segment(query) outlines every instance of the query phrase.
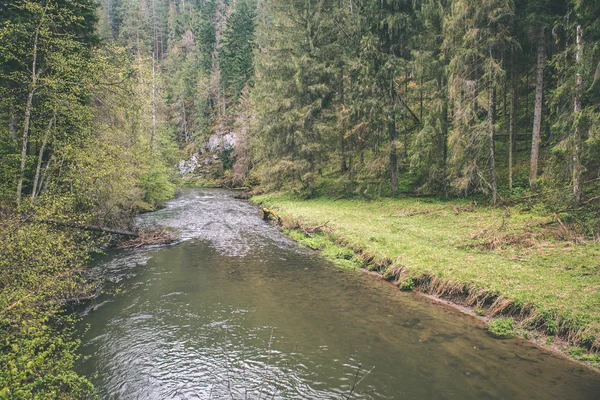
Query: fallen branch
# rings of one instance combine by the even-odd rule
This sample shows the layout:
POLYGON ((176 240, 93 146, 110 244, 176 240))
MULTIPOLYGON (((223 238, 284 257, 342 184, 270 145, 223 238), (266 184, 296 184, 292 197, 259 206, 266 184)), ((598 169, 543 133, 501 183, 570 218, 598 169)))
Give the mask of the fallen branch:
POLYGON ((318 226, 305 228, 300 226, 300 228, 305 235, 309 237, 314 237, 311 235, 315 232, 322 232, 329 222, 330 221, 325 222, 325 223, 318 226))
POLYGON ((140 235, 134 232, 123 230, 115 228, 109 228, 100 226, 90 225, 85 225, 68 222, 63 222, 54 220, 34 219, 31 221, 59 226, 77 229, 89 231, 107 233, 120 235, 133 237, 137 237, 140 235))
POLYGON ((138 234, 136 238, 126 241, 119 243, 114 247, 118 249, 139 248, 143 246, 154 245, 159 245, 171 243, 177 240, 178 237, 175 231, 165 229, 156 230, 144 231, 138 234))
POLYGON ((87 301, 92 300, 100 295, 100 291, 98 290, 92 294, 71 298, 61 300, 60 302, 66 304, 78 304, 87 301))
POLYGON ((558 221, 562 228, 566 230, 567 229, 566 227, 560 218, 557 213, 554 213, 554 215, 557 221, 558 221))
MULTIPOLYGON (((17 229, 21 224, 29 222, 33 222, 52 225, 89 231, 97 232, 114 234, 133 237, 139 237, 138 233, 120 229, 93 225, 87 225, 60 221, 49 219, 37 218, 33 216, 25 214, 21 214, 22 220, 13 231, 17 229)), ((8 216, 13 215, 13 212, 9 210, 4 210, 0 209, 0 213, 8 216)))
POLYGON ((21 304, 22 303, 24 299, 21 299, 12 304, 8 307, 7 307, 5 311, 9 312, 17 306, 21 304))

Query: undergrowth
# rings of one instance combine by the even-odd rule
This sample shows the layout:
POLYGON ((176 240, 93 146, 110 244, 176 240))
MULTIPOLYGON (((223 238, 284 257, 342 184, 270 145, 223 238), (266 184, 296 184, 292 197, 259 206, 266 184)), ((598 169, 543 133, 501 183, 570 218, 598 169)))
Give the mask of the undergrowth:
POLYGON ((517 336, 517 330, 514 322, 512 318, 508 317, 500 317, 492 320, 488 323, 488 331, 493 335, 500 338, 508 338, 517 336))

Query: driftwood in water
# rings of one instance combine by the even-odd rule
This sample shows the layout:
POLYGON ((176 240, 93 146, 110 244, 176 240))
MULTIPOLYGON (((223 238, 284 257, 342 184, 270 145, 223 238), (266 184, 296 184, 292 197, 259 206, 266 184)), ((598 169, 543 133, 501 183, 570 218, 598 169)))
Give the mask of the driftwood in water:
POLYGON ((159 229, 157 230, 143 231, 135 238, 127 241, 119 242, 114 248, 120 249, 137 248, 148 245, 153 245, 168 244, 176 241, 178 237, 175 231, 164 229, 159 229))

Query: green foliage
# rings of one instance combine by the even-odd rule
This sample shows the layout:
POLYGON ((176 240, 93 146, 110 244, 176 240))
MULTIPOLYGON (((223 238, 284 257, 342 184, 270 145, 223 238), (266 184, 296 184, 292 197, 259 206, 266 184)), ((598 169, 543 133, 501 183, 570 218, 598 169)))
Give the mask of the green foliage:
POLYGON ((151 206, 173 197, 175 193, 175 186, 170 175, 171 171, 168 167, 159 163, 151 164, 149 171, 139 176, 139 180, 144 191, 144 201, 151 206))
POLYGON ((492 320, 488 323, 488 331, 495 336, 502 338, 508 338, 513 337, 517 335, 516 327, 512 318, 508 317, 500 317, 492 320))
MULTIPOLYGON (((76 318, 72 315, 63 311, 62 306, 66 300, 86 296, 95 289, 94 284, 85 282, 83 267, 93 244, 86 234, 77 231, 65 232, 50 225, 27 223, 20 218, 2 217, 0 221, 0 235, 3 245, 3 255, 0 259, 0 358, 0 388, 5 398, 26 399, 67 399, 93 397, 93 388, 90 382, 72 371, 77 357, 78 344, 70 327, 76 318)), ((56 198, 54 208, 48 207, 32 209, 31 213, 47 218, 61 218, 61 205, 70 201, 56 198)))
POLYGON ((235 3, 235 8, 232 10, 227 19, 227 24, 223 33, 223 42, 220 51, 220 61, 222 72, 222 84, 225 92, 231 100, 235 101, 241 93, 243 88, 252 78, 254 74, 253 65, 253 57, 256 5, 254 0, 243 0, 235 3))
MULTIPOLYGON (((142 209, 151 208, 174 193, 173 166, 180 157, 170 128, 160 126, 158 83, 161 77, 153 67, 152 60, 141 53, 128 53, 132 43, 119 46, 109 43, 101 46, 95 33, 96 0, 73 1, 53 0, 41 2, 18 0, 0 4, 0 162, 0 240, 2 247, 0 268, 0 398, 31 399, 78 399, 95 397, 89 381, 73 372, 78 343, 71 328, 75 319, 64 306, 96 292, 97 282, 88 282, 84 267, 90 253, 105 243, 100 237, 63 227, 61 223, 126 227, 133 224, 132 217, 142 209), (18 181, 22 181, 20 207, 14 207, 18 181)), ((118 9, 122 13, 120 22, 105 27, 104 34, 122 38, 124 42, 137 35, 135 29, 151 27, 144 15, 142 2, 136 10, 132 2, 123 2, 118 9), (134 28, 129 17, 139 12, 140 26, 134 28)))
POLYGON ((232 155, 233 149, 226 149, 221 152, 220 159, 222 163, 224 169, 231 169, 233 164, 232 155))
POLYGON ((410 278, 407 278, 398 282, 398 287, 400 290, 409 291, 414 289, 415 287, 415 283, 413 279, 409 277, 410 278))
POLYGON ((583 362, 590 363, 593 367, 598 368, 600 365, 600 356, 596 353, 590 353, 583 349, 573 347, 569 349, 569 355, 575 359, 583 362))

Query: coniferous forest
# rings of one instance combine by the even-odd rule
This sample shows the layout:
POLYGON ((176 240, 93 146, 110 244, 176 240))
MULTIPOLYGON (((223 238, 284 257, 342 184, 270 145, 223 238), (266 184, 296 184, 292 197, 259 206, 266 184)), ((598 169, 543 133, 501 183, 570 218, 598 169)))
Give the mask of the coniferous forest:
MULTIPOLYGON (((115 238, 101 233, 132 232, 136 214, 155 210, 183 184, 202 186, 207 183, 254 189, 254 194, 282 191, 303 199, 332 198, 372 199, 409 197, 487 205, 501 209, 520 204, 555 217, 555 224, 572 226, 582 240, 597 247, 600 225, 600 2, 593 0, 0 0, 0 398, 84 398, 94 392, 90 382, 72 371, 78 349, 71 326, 75 317, 63 311, 73 303, 95 296, 100 290, 100 282, 87 276, 85 266, 92 254, 115 238)), ((574 333, 565 326, 572 342, 597 352, 600 339, 583 328, 574 333)))

